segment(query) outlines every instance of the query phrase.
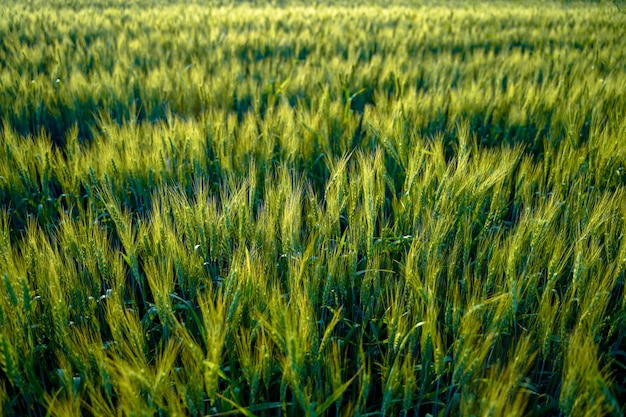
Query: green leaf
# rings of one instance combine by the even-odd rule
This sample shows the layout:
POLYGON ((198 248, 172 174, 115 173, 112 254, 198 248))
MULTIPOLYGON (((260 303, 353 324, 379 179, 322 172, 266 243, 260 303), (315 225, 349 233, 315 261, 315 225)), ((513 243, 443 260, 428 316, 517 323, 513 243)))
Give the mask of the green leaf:
POLYGON ((333 392, 334 393, 315 409, 315 414, 320 415, 326 411, 331 405, 339 399, 354 380, 363 369, 362 366, 353 377, 333 392))

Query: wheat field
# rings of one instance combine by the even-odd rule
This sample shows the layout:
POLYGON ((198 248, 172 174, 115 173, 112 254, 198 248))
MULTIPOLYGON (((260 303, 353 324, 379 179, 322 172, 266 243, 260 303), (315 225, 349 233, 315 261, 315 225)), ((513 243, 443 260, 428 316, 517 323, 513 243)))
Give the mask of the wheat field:
POLYGON ((344 2, 185 2, 172 0, 10 1, 0 5, 0 226, 0 414, 31 416, 623 416, 626 411, 626 64, 626 13, 611 2, 434 2, 407 0, 344 2))

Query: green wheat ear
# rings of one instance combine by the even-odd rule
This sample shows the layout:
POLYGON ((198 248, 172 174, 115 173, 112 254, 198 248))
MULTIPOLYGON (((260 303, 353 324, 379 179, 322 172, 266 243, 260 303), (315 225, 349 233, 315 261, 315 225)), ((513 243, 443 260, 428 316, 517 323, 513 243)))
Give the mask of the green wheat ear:
POLYGON ((18 356, 14 349, 4 335, 0 334, 0 365, 2 366, 2 370, 6 373, 8 380, 12 385, 21 389, 26 388, 20 371, 18 367, 18 356))

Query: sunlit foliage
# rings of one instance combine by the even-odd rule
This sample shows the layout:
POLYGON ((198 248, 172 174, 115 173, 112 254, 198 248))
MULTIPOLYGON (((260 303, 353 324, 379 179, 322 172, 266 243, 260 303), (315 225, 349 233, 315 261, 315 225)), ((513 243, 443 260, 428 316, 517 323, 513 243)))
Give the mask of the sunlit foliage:
POLYGON ((623 287, 626 270, 626 15, 612 4, 529 3, 391 4, 332 5, 186 4, 170 1, 78 0, 73 2, 17 2, 0 6, 0 364, 0 413, 7 415, 288 415, 622 415, 626 410, 626 294, 623 287))

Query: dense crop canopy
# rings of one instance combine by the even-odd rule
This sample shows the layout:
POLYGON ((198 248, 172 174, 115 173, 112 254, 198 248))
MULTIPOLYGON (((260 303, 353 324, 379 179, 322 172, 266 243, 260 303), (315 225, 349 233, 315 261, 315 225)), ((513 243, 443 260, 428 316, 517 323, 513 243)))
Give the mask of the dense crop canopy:
POLYGON ((0 414, 9 415, 337 415, 622 415, 626 410, 626 293, 623 286, 626 269, 626 16, 613 5, 488 3, 377 5, 222 5, 218 7, 171 1, 80 1, 0 5, 0 342, 0 414))

